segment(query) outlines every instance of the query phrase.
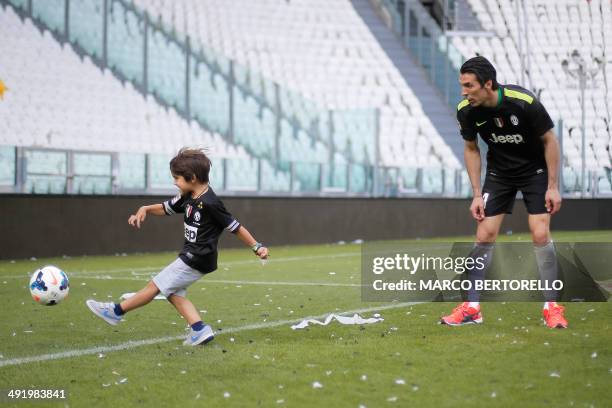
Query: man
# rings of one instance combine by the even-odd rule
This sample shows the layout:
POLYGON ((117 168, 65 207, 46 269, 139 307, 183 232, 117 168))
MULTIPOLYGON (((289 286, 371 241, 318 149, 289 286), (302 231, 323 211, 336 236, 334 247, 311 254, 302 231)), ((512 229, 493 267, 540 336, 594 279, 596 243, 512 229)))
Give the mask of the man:
MULTIPOLYGON (((481 257, 486 260, 484 269, 473 268, 467 273, 471 281, 484 278, 505 213, 511 213, 517 191, 521 191, 529 214, 528 221, 541 280, 552 282, 557 277, 557 260, 549 229, 551 216, 560 210, 561 198, 558 187, 559 158, 560 154, 558 142, 552 130, 554 125, 544 106, 526 89, 513 85, 499 85, 496 80, 496 70, 486 58, 479 56, 465 62, 460 69, 460 82, 464 99, 459 103, 457 115, 461 134, 465 142, 464 157, 474 196, 470 209, 472 216, 477 222, 476 243, 470 257, 481 257), (486 178, 481 191, 481 158, 478 146, 477 134, 488 144, 486 178)), ((470 289, 467 301, 456 307, 450 315, 441 318, 441 323, 451 325, 482 323, 478 292, 470 289)), ((551 328, 567 328, 567 322, 563 314, 564 308, 556 303, 556 291, 544 292, 545 300, 543 315, 547 326, 551 328)))

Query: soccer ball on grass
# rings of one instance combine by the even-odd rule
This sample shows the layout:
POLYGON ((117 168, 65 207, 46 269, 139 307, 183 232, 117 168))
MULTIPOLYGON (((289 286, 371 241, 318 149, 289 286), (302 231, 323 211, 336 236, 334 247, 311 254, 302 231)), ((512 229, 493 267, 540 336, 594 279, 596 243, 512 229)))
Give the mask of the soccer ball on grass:
POLYGON ((48 265, 36 270, 31 277, 29 286, 31 294, 34 300, 40 304, 51 306, 59 303, 68 296, 69 288, 69 282, 66 273, 60 269, 54 266, 48 265))

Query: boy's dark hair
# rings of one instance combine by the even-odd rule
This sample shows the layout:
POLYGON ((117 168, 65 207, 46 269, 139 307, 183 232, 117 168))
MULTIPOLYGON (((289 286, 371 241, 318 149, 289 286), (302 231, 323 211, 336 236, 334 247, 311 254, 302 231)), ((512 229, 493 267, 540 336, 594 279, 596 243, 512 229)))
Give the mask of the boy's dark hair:
POLYGON ((170 170, 173 176, 183 176, 186 181, 190 182, 194 177, 199 181, 203 183, 208 183, 211 164, 210 160, 202 149, 190 148, 182 148, 174 158, 170 162, 170 170))
POLYGON ((498 84, 496 78, 496 71, 492 64, 484 57, 480 56, 472 58, 468 60, 461 66, 460 71, 461 74, 470 73, 474 74, 483 88, 488 79, 492 81, 492 89, 494 90, 498 89, 498 84))

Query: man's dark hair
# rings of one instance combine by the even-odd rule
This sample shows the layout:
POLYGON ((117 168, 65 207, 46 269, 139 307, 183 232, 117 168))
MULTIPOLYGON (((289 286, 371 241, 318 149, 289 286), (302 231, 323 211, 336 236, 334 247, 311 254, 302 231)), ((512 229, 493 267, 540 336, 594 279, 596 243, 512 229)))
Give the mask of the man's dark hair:
POLYGON ((461 74, 471 73, 475 75, 478 81, 481 85, 483 87, 488 80, 492 80, 492 89, 494 90, 498 89, 498 84, 496 78, 496 71, 492 64, 484 57, 480 56, 472 58, 468 60, 461 66, 460 71, 461 74))
POLYGON ((182 148, 174 158, 170 162, 170 170, 173 176, 183 176, 186 181, 191 181, 194 177, 199 181, 203 183, 208 183, 211 164, 210 160, 202 149, 190 148, 182 148))

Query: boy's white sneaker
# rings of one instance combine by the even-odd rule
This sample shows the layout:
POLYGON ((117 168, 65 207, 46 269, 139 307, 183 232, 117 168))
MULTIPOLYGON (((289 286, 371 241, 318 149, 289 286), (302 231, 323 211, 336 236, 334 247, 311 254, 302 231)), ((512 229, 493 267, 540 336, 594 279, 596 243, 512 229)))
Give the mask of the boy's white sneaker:
POLYGON ((91 311, 96 315, 108 323, 112 325, 116 325, 122 320, 122 316, 116 315, 114 311, 114 303, 104 303, 95 301, 90 299, 86 301, 86 304, 91 311))
POLYGON ((185 345, 191 346, 195 346, 201 344, 205 344, 209 342, 214 339, 214 333, 212 329, 209 325, 205 325, 201 330, 197 331, 191 329, 190 332, 183 343, 185 345))

